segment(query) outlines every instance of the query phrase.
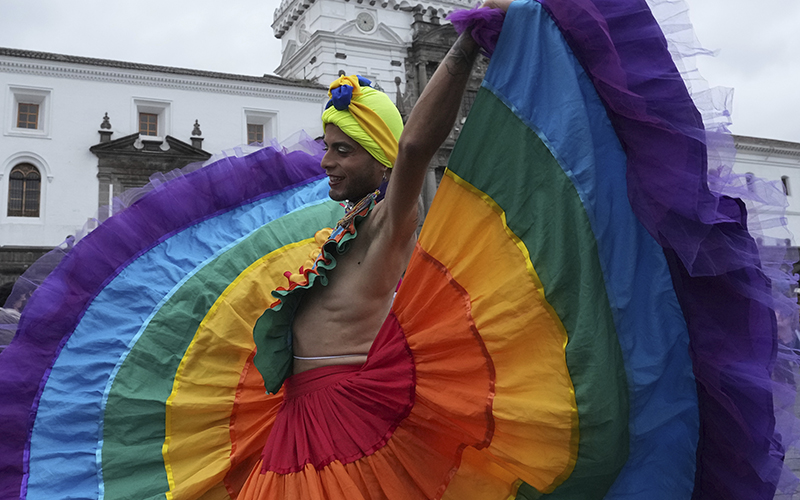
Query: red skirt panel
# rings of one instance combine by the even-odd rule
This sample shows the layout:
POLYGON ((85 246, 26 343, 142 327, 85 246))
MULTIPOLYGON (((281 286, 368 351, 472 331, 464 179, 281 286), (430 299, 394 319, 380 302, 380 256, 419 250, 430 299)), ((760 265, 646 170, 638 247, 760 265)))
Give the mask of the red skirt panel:
POLYGON ((334 365, 306 371, 288 378, 285 383, 285 397, 262 454, 262 473, 269 471, 284 474, 298 472, 308 464, 319 470, 334 460, 347 464, 372 453, 384 446, 398 425, 410 412, 415 400, 415 368, 411 353, 394 314, 389 314, 369 351, 367 361, 363 366, 347 365, 334 365))

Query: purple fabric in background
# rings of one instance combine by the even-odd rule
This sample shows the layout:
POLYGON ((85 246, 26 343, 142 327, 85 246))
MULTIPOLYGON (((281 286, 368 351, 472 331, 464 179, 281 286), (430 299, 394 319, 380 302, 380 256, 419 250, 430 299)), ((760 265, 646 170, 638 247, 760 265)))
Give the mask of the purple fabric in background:
POLYGON ((497 44, 505 16, 505 12, 498 9, 493 9, 476 7, 469 10, 457 10, 453 12, 446 17, 453 25, 459 35, 465 31, 469 30, 472 37, 479 45, 483 50, 484 56, 491 57, 497 44))
POLYGON ((747 216, 743 202, 710 192, 707 183, 707 135, 703 122, 668 51, 667 43, 645 0, 538 0, 552 16, 602 99, 628 159, 627 170, 628 195, 635 215, 664 248, 690 333, 690 349, 697 382, 701 424, 694 498, 755 500, 772 498, 782 470, 783 449, 780 436, 776 435, 770 374, 776 353, 776 327, 770 283, 761 270, 757 245, 746 230, 747 216))
POLYGON ((141 199, 106 221, 89 234, 64 257, 61 263, 33 294, 22 316, 17 337, 0 355, 0 422, 4 435, 0 441, 0 498, 19 498, 24 476, 28 472, 27 446, 40 395, 48 376, 50 368, 86 309, 99 291, 129 262, 167 237, 213 215, 320 178, 325 175, 319 165, 321 157, 299 152, 282 152, 272 148, 264 148, 246 156, 223 157, 212 164, 170 180, 168 190, 161 188, 160 182, 153 182, 151 187, 137 194, 141 199), (168 219, 157 214, 172 213, 168 219), (94 262, 90 269, 84 262, 94 262))

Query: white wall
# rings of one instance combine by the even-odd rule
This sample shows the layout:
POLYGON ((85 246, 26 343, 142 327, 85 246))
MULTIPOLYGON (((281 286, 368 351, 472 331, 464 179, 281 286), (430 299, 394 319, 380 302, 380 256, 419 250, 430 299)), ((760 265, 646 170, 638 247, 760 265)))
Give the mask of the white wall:
MULTIPOLYGON (((735 173, 744 176, 749 172, 768 183, 758 182, 750 188, 758 196, 767 200, 773 200, 782 197, 783 188, 781 179, 785 176, 788 180, 789 192, 785 199, 786 206, 762 204, 756 208, 764 214, 760 219, 761 231, 767 238, 774 239, 773 244, 779 244, 785 239, 790 239, 792 247, 800 245, 800 144, 759 138, 736 136, 735 141, 737 149, 736 159, 733 168, 735 173), (779 217, 785 217, 788 224, 784 227, 779 224, 779 217)), ((759 221, 755 221, 753 229, 758 230, 759 221)))
POLYGON ((273 133, 280 141, 304 128, 311 136, 321 135, 320 115, 326 96, 323 89, 204 77, 179 75, 154 71, 142 71, 5 56, 0 56, 0 114, 3 124, 0 140, 0 246, 24 246, 47 247, 57 245, 97 213, 98 186, 97 171, 98 158, 88 150, 100 140, 98 132, 104 113, 108 113, 113 132, 112 140, 138 132, 136 99, 158 101, 169 105, 166 133, 189 144, 195 120, 199 120, 204 139, 203 150, 214 153, 246 142, 246 110, 273 117, 273 133), (24 160, 38 166, 42 174, 42 195, 39 218, 7 217, 8 175, 12 167, 24 160), (13 130, 16 116, 12 89, 33 88, 49 94, 49 110, 42 111, 48 121, 46 134, 32 135, 13 130))
MULTIPOLYGON (((393 97, 396 89, 395 78, 399 77, 401 81, 401 91, 405 91, 406 76, 405 59, 412 41, 414 17, 411 4, 405 1, 389 0, 367 3, 338 0, 322 0, 312 3, 301 0, 284 0, 275 13, 273 28, 277 37, 281 39, 283 56, 281 64, 275 71, 283 77, 312 79, 326 86, 337 77, 340 69, 347 74, 359 74, 369 77, 393 97), (375 29, 366 33, 355 27, 355 20, 360 12, 368 12, 375 20, 375 29), (338 53, 347 55, 345 59, 334 57, 338 53)), ((427 0, 414 5, 424 10, 424 19, 429 22, 434 11, 443 23, 445 15, 458 8, 471 8, 477 0, 427 0)))

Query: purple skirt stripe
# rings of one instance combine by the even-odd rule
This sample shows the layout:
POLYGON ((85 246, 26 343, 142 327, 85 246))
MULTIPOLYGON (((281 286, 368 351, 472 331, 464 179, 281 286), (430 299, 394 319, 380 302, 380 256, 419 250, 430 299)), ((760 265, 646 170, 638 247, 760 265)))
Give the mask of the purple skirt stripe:
POLYGON ((746 227, 747 214, 743 202, 710 192, 707 181, 707 135, 699 114, 667 49, 666 39, 644 0, 539 0, 556 22, 576 56, 592 80, 627 155, 628 196, 637 218, 665 249, 690 333, 691 351, 698 388, 701 428, 694 498, 772 499, 782 465, 783 450, 775 429, 770 375, 776 352, 776 331, 770 283, 761 270, 758 250, 746 227))

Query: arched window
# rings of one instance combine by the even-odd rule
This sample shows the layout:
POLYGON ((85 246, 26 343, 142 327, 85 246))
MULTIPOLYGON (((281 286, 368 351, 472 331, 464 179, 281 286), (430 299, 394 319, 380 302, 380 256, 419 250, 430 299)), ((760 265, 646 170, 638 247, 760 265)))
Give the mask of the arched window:
POLYGON ((7 215, 10 217, 39 217, 40 209, 41 176, 39 170, 33 165, 26 163, 21 163, 12 169, 9 176, 9 187, 8 208, 7 215))

